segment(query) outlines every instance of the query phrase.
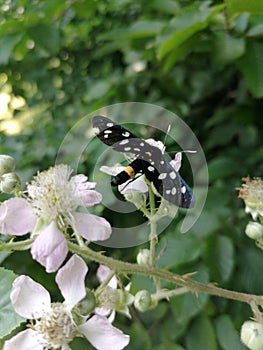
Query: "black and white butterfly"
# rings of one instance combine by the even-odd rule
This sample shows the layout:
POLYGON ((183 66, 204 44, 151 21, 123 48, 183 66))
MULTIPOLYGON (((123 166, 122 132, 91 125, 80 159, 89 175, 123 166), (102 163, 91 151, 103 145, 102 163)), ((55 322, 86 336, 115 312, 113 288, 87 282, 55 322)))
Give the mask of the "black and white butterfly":
POLYGON ((110 119, 103 116, 95 116, 92 120, 93 127, 98 129, 97 137, 105 144, 109 146, 116 151, 121 152, 134 154, 137 158, 129 164, 126 168, 114 177, 111 182, 112 186, 120 185, 133 178, 138 173, 144 174, 148 180, 152 182, 158 193, 167 201, 179 207, 188 209, 194 207, 194 197, 190 188, 178 173, 164 156, 161 150, 157 147, 138 137, 134 134, 120 125, 116 124, 110 119))

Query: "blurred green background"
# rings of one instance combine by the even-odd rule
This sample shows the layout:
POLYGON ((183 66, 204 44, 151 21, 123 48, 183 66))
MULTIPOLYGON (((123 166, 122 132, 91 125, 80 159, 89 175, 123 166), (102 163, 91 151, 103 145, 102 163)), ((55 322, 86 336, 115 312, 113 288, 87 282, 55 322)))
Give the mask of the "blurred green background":
MULTIPOLYGON (((248 0, 209 1, 143 0, 139 1, 123 0, 46 0, 1 0, 0 5, 0 153, 12 155, 16 160, 18 172, 25 184, 39 170, 44 170, 53 165, 60 145, 65 135, 79 119, 101 107, 117 103, 134 101, 155 104, 174 112, 186 122, 199 139, 207 159, 210 179, 208 197, 202 214, 195 226, 185 235, 176 232, 177 221, 160 236, 160 247, 168 246, 159 265, 177 273, 198 272, 194 278, 204 282, 213 282, 224 288, 250 293, 261 294, 263 289, 262 268, 262 252, 243 234, 250 217, 244 213, 244 205, 236 196, 243 176, 261 176, 263 169, 262 119, 263 99, 263 1, 248 0)), ((253 315, 248 306, 241 303, 200 294, 196 295, 189 294, 161 303, 153 311, 140 314, 133 310, 131 321, 118 315, 115 324, 131 335, 131 342, 127 349, 182 350, 216 349, 223 350, 246 349, 239 341, 238 332, 242 323, 253 315)), ((29 253, 21 252, 7 257, 2 255, 2 265, 19 273, 27 273, 46 285, 56 299, 57 292, 53 275, 46 275, 43 269, 32 261, 29 253)), ((132 249, 108 249, 109 255, 129 261, 134 261, 138 248, 132 249)), ((151 281, 136 275, 133 279, 133 291, 151 286, 151 281)), ((81 171, 90 174, 95 156, 91 154, 83 163, 81 171)), ((71 348, 92 349, 86 342, 76 341, 71 348)), ((91 287, 97 284, 92 272, 97 269, 93 264, 87 284, 91 287)), ((184 178, 191 183, 191 176, 183 169, 184 178)), ((95 152, 105 149, 101 143, 95 152)))

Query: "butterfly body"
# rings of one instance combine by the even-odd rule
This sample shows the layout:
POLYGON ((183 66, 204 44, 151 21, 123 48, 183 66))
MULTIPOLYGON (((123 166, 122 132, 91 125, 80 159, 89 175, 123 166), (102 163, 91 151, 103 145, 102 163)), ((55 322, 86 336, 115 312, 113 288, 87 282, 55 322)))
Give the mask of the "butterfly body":
POLYGON ((114 177, 111 182, 112 186, 116 186, 121 184, 132 178, 138 173, 144 174, 149 181, 151 181, 158 192, 162 197, 171 203, 183 208, 192 208, 194 205, 194 200, 192 192, 190 188, 164 156, 161 150, 157 147, 138 137, 128 130, 117 124, 108 118, 101 116, 95 116, 93 119, 93 127, 98 129, 97 137, 105 144, 109 146, 113 149, 119 152, 130 153, 134 154, 137 158, 132 162, 121 172, 114 177))

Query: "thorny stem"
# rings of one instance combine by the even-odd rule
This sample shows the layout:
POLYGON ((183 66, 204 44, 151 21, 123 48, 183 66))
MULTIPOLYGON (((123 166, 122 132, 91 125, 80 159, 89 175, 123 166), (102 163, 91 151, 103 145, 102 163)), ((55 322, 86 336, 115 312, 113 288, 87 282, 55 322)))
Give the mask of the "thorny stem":
POLYGON ((26 240, 15 242, 11 242, 13 241, 6 242, 0 241, 0 252, 6 252, 17 251, 21 251, 26 250, 30 248, 34 240, 34 238, 31 238, 26 240))
POLYGON ((217 287, 212 284, 204 284, 191 279, 189 274, 181 276, 164 269, 159 269, 155 267, 144 266, 132 263, 125 262, 117 260, 94 251, 88 247, 80 247, 73 243, 69 242, 68 245, 71 252, 79 254, 85 259, 94 261, 107 266, 116 272, 128 274, 139 274, 154 277, 165 280, 186 288, 193 293, 203 292, 212 295, 247 303, 251 305, 253 301, 257 304, 263 305, 263 296, 256 295, 237 292, 217 287))
POLYGON ((180 287, 182 288, 178 288, 171 290, 167 290, 159 291, 155 294, 153 294, 151 295, 152 299, 158 301, 158 300, 167 299, 171 298, 171 297, 180 295, 189 292, 188 288, 186 287, 180 287))
MULTIPOLYGON (((155 267, 138 265, 139 264, 125 262, 106 256, 99 252, 93 250, 86 246, 80 246, 72 242, 68 242, 69 251, 81 255, 84 259, 93 261, 107 266, 111 269, 119 273, 130 274, 139 274, 153 277, 171 282, 179 286, 184 287, 190 292, 195 293, 201 292, 212 295, 247 303, 251 306, 252 304, 263 305, 263 296, 238 292, 221 288, 211 284, 204 284, 196 281, 190 278, 190 274, 188 274, 181 276, 164 269, 160 269, 155 267)), ((33 242, 33 238, 28 240, 19 242, 0 242, 0 251, 27 250, 33 242)), ((167 290, 165 297, 169 297, 168 291, 167 290)), ((173 294, 174 290, 170 292, 173 294)))

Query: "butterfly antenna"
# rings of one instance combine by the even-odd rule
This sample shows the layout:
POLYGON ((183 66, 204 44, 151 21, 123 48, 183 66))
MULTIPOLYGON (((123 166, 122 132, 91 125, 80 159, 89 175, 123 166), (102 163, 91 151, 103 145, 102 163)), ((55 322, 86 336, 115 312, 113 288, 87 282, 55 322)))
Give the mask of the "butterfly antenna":
POLYGON ((166 141, 167 141, 167 138, 170 132, 171 126, 171 124, 169 124, 167 129, 164 141, 164 145, 163 148, 162 153, 164 153, 166 141))

